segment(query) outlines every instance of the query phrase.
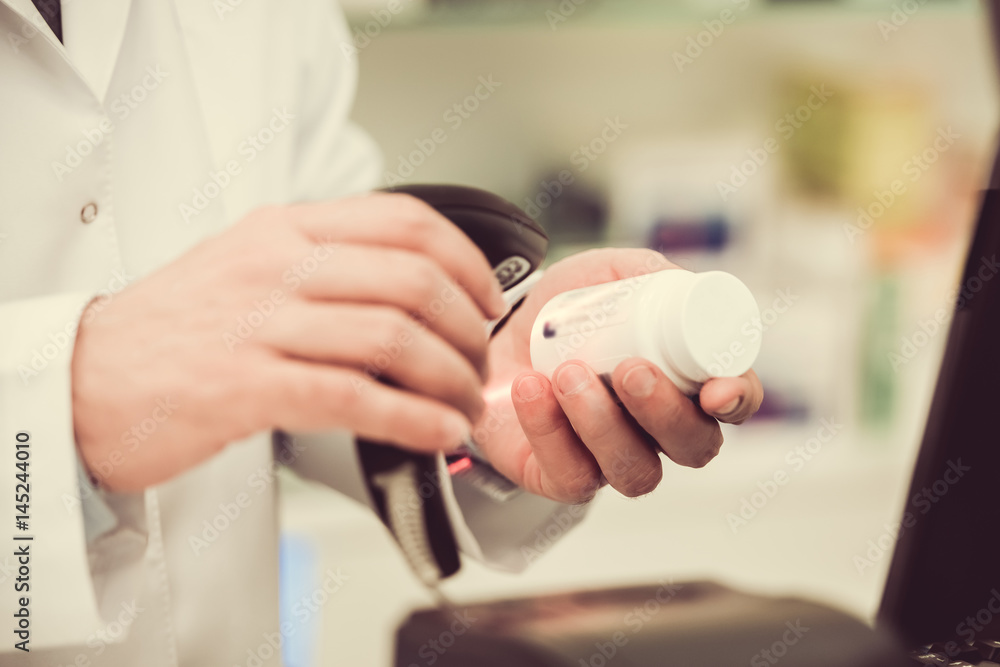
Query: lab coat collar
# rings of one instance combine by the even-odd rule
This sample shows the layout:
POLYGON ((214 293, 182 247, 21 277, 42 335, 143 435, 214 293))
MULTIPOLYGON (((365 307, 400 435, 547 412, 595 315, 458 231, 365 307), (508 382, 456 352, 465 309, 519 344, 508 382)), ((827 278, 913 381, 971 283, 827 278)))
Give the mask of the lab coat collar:
POLYGON ((0 0, 0 4, 5 5, 17 14, 27 23, 37 28, 40 34, 53 46, 61 51, 63 49, 62 45, 48 26, 31 0, 0 0))
POLYGON ((70 59, 83 74, 95 95, 103 103, 112 77, 125 34, 131 0, 102 0, 98 2, 88 2, 84 0, 63 0, 62 4, 65 45, 70 59))
POLYGON ((0 0, 23 19, 38 28, 40 33, 63 57, 84 80, 97 99, 103 104, 115 67, 125 32, 131 0, 102 0, 96 3, 79 0, 62 0, 62 13, 65 44, 61 43, 47 26, 31 0, 0 0))

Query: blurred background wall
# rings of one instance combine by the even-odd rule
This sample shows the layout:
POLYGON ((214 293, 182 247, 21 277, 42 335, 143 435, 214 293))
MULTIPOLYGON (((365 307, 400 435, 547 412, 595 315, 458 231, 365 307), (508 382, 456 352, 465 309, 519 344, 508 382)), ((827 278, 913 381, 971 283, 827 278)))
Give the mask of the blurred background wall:
MULTIPOLYGON (((593 505, 590 519, 521 577, 496 574, 470 564, 448 590, 457 600, 703 575, 754 590, 814 596, 870 618, 877 604, 921 429, 945 338, 951 301, 979 194, 991 166, 997 123, 996 75, 981 5, 967 1, 827 2, 576 0, 425 2, 418 0, 352 0, 347 4, 354 42, 342 46, 360 61, 360 86, 354 116, 384 148, 386 182, 459 182, 497 191, 539 219, 554 238, 553 259, 593 245, 650 245, 688 269, 722 268, 737 274, 754 290, 762 310, 763 349, 757 366, 768 395, 762 413, 745 427, 725 430, 727 443, 717 461, 699 472, 668 467, 661 489, 638 502, 605 493, 593 505), (777 470, 790 474, 786 486, 768 485, 777 470), (792 453, 806 444, 808 457, 792 453)), ((374 520, 328 494, 287 479, 285 524, 318 545, 317 563, 335 563, 356 575, 324 610, 321 654, 332 664, 379 664, 388 659, 392 626, 409 606, 426 601, 374 520)))
POLYGON ((908 399, 906 375, 914 360, 885 364, 914 319, 932 313, 945 299, 992 149, 996 103, 989 46, 977 3, 952 2, 883 6, 836 3, 619 3, 567 2, 422 4, 403 1, 396 16, 375 2, 351 9, 362 79, 355 115, 384 148, 386 182, 457 182, 486 188, 510 198, 543 222, 557 241, 554 257, 594 244, 653 245, 690 269, 721 266, 738 273, 757 290, 763 307, 790 288, 796 304, 767 331, 761 374, 772 375, 769 412, 792 418, 828 409, 872 425, 889 425, 908 399))

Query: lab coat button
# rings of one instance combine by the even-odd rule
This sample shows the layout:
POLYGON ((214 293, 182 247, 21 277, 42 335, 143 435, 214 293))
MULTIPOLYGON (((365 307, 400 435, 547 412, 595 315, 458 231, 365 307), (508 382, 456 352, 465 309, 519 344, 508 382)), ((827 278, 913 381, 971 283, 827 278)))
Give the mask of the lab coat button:
POLYGON ((86 224, 92 222, 96 219, 98 210, 96 203, 90 202, 83 207, 81 211, 81 221, 86 224))

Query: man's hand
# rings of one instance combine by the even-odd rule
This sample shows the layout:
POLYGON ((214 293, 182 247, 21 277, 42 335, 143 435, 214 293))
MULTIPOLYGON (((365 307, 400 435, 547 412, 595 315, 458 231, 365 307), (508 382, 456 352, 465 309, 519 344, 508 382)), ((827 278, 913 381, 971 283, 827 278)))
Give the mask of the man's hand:
POLYGON ((77 442, 87 467, 111 490, 137 490, 164 481, 203 461, 231 442, 267 429, 308 430, 347 428, 361 436, 425 452, 459 444, 483 411, 482 386, 488 364, 484 321, 503 312, 502 295, 484 255, 451 223, 419 200, 401 195, 377 194, 330 203, 263 209, 252 214, 227 231, 204 242, 164 268, 124 290, 99 311, 85 310, 75 347, 72 369, 72 398, 77 442))
POLYGON ((583 362, 568 361, 555 370, 553 383, 530 368, 529 337, 537 313, 550 298, 564 291, 677 267, 654 251, 609 249, 586 252, 553 265, 490 346, 490 363, 493 373, 486 393, 488 410, 473 433, 484 452, 499 471, 531 492, 568 503, 590 500, 605 480, 623 495, 634 497, 653 491, 663 477, 658 450, 682 466, 701 467, 715 457, 723 443, 718 421, 741 424, 757 411, 764 395, 761 385, 753 370, 738 378, 717 378, 705 383, 699 395, 700 406, 681 393, 659 369, 647 360, 631 359, 619 364, 613 375, 613 386, 628 412, 620 408, 596 374, 583 362))

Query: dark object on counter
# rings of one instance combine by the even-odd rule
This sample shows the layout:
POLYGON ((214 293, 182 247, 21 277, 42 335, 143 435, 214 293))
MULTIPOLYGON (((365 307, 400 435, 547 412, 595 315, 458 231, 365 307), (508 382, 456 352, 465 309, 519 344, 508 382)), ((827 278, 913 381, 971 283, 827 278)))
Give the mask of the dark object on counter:
POLYGON ((404 624, 397 637, 396 667, 433 664, 439 667, 599 667, 612 664, 630 667, 764 667, 778 663, 785 667, 904 667, 911 664, 888 636, 873 631, 858 620, 827 607, 794 599, 772 599, 743 594, 712 583, 692 582, 555 595, 416 612, 404 624))

